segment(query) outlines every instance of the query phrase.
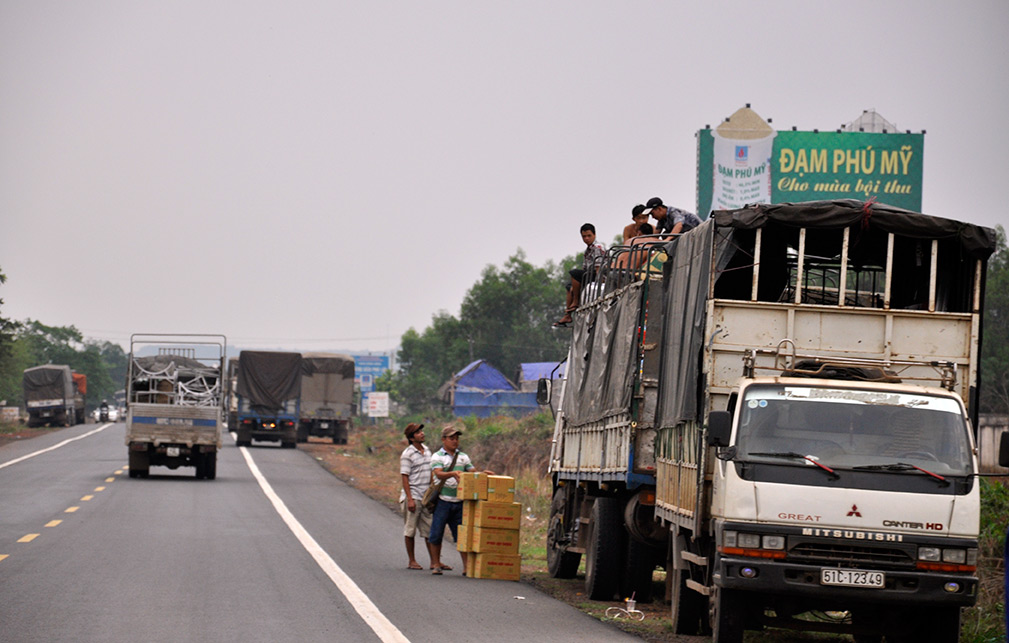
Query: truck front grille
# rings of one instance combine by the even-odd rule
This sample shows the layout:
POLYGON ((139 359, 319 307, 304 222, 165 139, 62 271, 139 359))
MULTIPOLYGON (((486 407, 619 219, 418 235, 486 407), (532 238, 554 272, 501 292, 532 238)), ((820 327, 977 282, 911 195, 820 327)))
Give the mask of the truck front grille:
POLYGON ((914 565, 913 552, 889 545, 877 547, 844 543, 813 541, 804 541, 790 546, 788 552, 790 560, 815 564, 840 565, 856 568, 867 566, 878 566, 901 567, 914 565))

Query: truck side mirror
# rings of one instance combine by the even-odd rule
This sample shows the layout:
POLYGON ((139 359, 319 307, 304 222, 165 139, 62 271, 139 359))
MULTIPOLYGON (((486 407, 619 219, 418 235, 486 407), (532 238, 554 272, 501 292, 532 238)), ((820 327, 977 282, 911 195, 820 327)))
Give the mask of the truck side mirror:
POLYGON ((1009 432, 1005 432, 1001 434, 1000 443, 998 461, 999 465, 1003 467, 1009 467, 1009 432))
POLYGON ((709 446, 722 447, 729 446, 729 440, 731 432, 732 414, 727 411, 709 411, 707 434, 707 442, 709 446))
POLYGON ((549 379, 545 378, 539 378, 537 385, 536 400, 538 405, 546 405, 550 403, 551 394, 550 389, 551 383, 549 379))

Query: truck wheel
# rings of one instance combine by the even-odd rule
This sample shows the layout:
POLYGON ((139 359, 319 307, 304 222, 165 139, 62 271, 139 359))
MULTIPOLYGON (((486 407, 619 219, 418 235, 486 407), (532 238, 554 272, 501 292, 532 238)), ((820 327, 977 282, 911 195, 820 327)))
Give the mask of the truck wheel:
POLYGON ((909 610, 903 615, 906 620, 905 625, 887 633, 886 640, 901 642, 921 641, 925 640, 938 643, 950 642, 954 643, 960 640, 960 621, 961 611, 960 607, 939 607, 917 610, 909 610), (908 629, 907 623, 915 624, 908 629))
POLYGON ((666 567, 668 596, 670 596, 672 628, 675 634, 696 635, 704 633, 707 611, 707 604, 704 596, 687 587, 686 581, 690 577, 688 563, 682 562, 681 552, 685 545, 686 537, 683 533, 670 532, 670 552, 666 567))
POLYGON ((581 559, 581 554, 567 551, 566 538, 568 530, 565 515, 567 500, 566 488, 557 488, 552 500, 549 525, 547 535, 547 559, 549 575, 554 578, 575 578, 581 559))
POLYGON ((216 452, 217 451, 205 454, 206 461, 205 462, 205 479, 212 480, 216 479, 216 452))
POLYGON ((744 630, 745 609, 744 603, 737 592, 715 586, 710 599, 710 615, 713 632, 713 643, 742 643, 744 630))
POLYGON ((586 590, 591 600, 610 601, 619 589, 620 572, 625 534, 621 521, 622 514, 619 501, 614 498, 596 498, 593 504, 589 526, 589 537, 586 555, 586 590))
POLYGON ((621 596, 628 597, 634 595, 638 603, 648 603, 652 601, 653 575, 658 557, 654 547, 628 536, 626 552, 626 563, 622 571, 621 588, 621 596))
POLYGON ((303 424, 299 424, 297 431, 297 436, 296 441, 299 443, 303 443, 307 442, 309 434, 309 430, 307 425, 303 424))
POLYGON ((134 477, 147 478, 149 474, 149 457, 147 452, 135 451, 129 451, 129 473, 130 477, 134 477))
POLYGON ((197 480, 201 480, 205 478, 205 454, 200 453, 195 456, 195 477, 197 480))
POLYGON ((296 448, 296 441, 282 441, 281 446, 283 448, 296 448))

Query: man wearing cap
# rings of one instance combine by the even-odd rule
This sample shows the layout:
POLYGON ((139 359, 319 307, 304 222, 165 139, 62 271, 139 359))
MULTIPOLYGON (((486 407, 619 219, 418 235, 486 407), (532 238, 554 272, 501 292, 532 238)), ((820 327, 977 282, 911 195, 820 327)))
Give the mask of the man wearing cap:
MULTIPOLYGON (((462 432, 451 424, 443 426, 441 434, 443 447, 431 457, 431 468, 434 478, 433 484, 445 480, 433 515, 430 536, 428 541, 432 551, 432 574, 441 575, 443 570, 451 570, 451 567, 442 564, 440 557, 443 537, 446 525, 450 528, 453 538, 457 541, 458 527, 462 521, 462 500, 457 497, 457 487, 462 472, 471 471, 475 468, 468 456, 459 450, 459 442, 462 432)), ((463 574, 466 574, 467 552, 460 552, 463 566, 463 574)), ((489 475, 495 475, 490 470, 483 472, 489 475)))
POLYGON ((425 437, 422 424, 411 423, 403 430, 409 444, 401 454, 400 465, 402 488, 399 502, 404 521, 404 530, 405 546, 409 558, 408 569, 419 570, 424 568, 415 560, 415 533, 424 535, 433 570, 434 557, 427 537, 431 528, 431 514, 424 507, 421 501, 430 484, 431 478, 431 452, 424 443, 425 437))
POLYGON ((655 233, 665 236, 686 232, 702 224, 702 222, 696 214, 676 208, 672 208, 664 204, 660 197, 652 197, 645 205, 646 210, 656 219, 655 233))

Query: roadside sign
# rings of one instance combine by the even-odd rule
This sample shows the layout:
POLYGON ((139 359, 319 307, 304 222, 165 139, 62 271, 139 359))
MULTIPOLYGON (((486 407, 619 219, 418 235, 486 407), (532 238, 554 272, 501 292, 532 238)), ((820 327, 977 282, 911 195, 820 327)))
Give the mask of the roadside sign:
POLYGON ((389 417, 389 396, 388 392, 380 392, 372 391, 367 394, 368 417, 389 417))

